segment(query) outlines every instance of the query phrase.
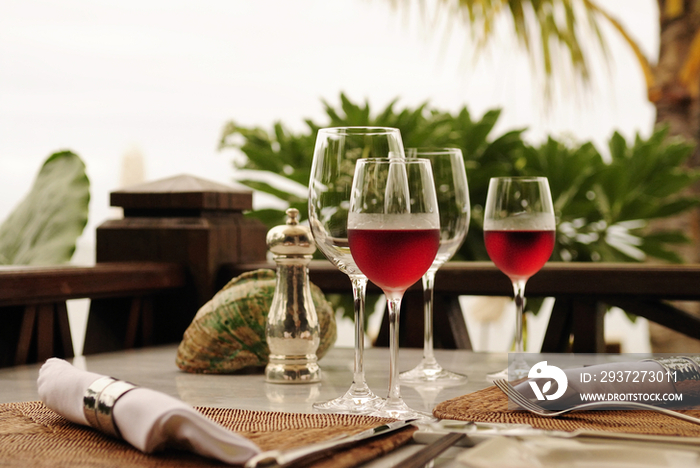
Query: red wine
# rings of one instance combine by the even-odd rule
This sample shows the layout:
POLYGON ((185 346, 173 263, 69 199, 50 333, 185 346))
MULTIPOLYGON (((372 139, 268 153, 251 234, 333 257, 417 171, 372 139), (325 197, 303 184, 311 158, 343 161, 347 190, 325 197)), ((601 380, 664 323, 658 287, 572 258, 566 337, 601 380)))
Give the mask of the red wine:
POLYGON ((484 230, 484 237, 485 245, 489 256, 500 270, 513 280, 520 279, 527 279, 541 269, 551 255, 555 241, 555 231, 551 230, 484 230))
POLYGON ((353 258, 358 267, 367 278, 386 292, 402 292, 419 280, 432 264, 438 250, 440 233, 438 229, 348 229, 348 239, 353 258))

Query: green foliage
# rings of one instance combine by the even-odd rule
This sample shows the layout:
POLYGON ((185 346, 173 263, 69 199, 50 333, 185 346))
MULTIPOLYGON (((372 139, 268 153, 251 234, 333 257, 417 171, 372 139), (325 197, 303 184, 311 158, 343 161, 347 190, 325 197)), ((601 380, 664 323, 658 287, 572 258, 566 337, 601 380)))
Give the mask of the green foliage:
MULTIPOLYGON (((687 142, 669 139, 665 127, 656 130, 648 140, 642 140, 638 135, 631 146, 618 132, 614 133, 609 142, 611 160, 607 163, 595 152, 585 166, 580 155, 561 158, 579 164, 579 178, 568 177, 555 183, 552 189, 559 216, 558 225, 558 246, 555 259, 585 261, 641 261, 651 257, 675 263, 683 261, 673 249, 674 245, 689 241, 683 232, 666 229, 649 230, 649 222, 683 213, 699 204, 697 197, 687 196, 686 191, 700 176, 700 172, 682 166, 694 148, 687 142)), ((546 174, 557 174, 544 169, 546 174)))
POLYGON ((53 154, 45 161, 30 191, 0 227, 0 264, 31 265, 48 265, 65 263, 69 261, 75 250, 76 240, 81 234, 87 222, 89 197, 89 181, 85 172, 85 166, 79 157, 70 151, 64 151, 53 154))
MULTIPOLYGON (((686 142, 669 140, 665 129, 657 130, 647 141, 637 137, 632 145, 616 132, 609 141, 610 161, 606 161, 592 143, 577 144, 550 139, 538 146, 527 145, 522 136, 524 129, 493 135, 501 110, 490 110, 479 119, 474 119, 465 106, 454 114, 430 108, 427 104, 398 110, 396 100, 374 115, 367 104, 355 104, 341 93, 339 110, 324 102, 328 121, 321 125, 307 119, 307 131, 295 135, 278 122, 270 133, 263 129, 241 127, 231 122, 226 125, 220 143, 220 149, 239 149, 247 158, 235 164, 239 181, 252 188, 280 198, 299 210, 303 219, 308 219, 306 192, 310 175, 316 132, 321 127, 346 126, 383 126, 400 128, 405 146, 460 147, 464 153, 472 205, 472 217, 467 238, 454 259, 463 260, 489 260, 483 241, 483 211, 489 179, 496 176, 523 175, 543 175, 548 177, 557 216, 557 243, 552 259, 568 261, 638 261, 651 257, 672 262, 682 261, 671 247, 688 240, 683 233, 670 230, 648 231, 648 221, 675 215, 698 205, 698 200, 683 195, 684 190, 700 177, 700 172, 682 167, 693 148, 686 142), (279 175, 298 186, 299 191, 285 190, 277 183, 267 183, 245 177, 251 171, 279 175)), ((271 227, 285 223, 284 210, 265 209, 248 213, 271 227)), ((347 295, 329 295, 328 299, 337 307, 343 308, 347 317, 352 318, 352 299, 347 295)), ((367 319, 378 297, 367 297, 367 319)), ((537 311, 542 300, 530 299, 527 308, 537 311)))
MULTIPOLYGON (((637 261, 652 257, 672 262, 682 261, 671 247, 688 239, 683 233, 670 230, 648 231, 648 222, 678 214, 698 205, 698 200, 683 195, 683 191, 700 177, 700 172, 682 167, 693 148, 688 142, 668 139, 666 129, 659 129, 646 141, 638 136, 631 145, 616 132, 609 141, 610 161, 606 161, 593 144, 564 142, 550 138, 539 146, 530 145, 522 139, 523 130, 509 131, 499 135, 493 135, 501 110, 489 110, 479 119, 474 119, 465 106, 455 114, 434 109, 426 103, 415 108, 398 109, 396 100, 374 115, 367 104, 355 104, 341 93, 339 110, 324 101, 327 122, 319 124, 307 119, 307 131, 295 134, 277 122, 271 133, 259 128, 245 128, 229 122, 223 132, 220 148, 237 148, 248 158, 235 166, 246 175, 248 170, 279 174, 303 188, 308 185, 316 132, 320 127, 370 125, 400 128, 405 146, 449 146, 462 148, 465 158, 472 204, 472 221, 467 239, 455 258, 463 260, 488 260, 483 243, 483 206, 490 177, 513 175, 543 175, 549 178, 558 221, 558 241, 553 260, 598 261, 637 261)), ((285 200, 302 213, 302 220, 307 218, 306 197, 271 184, 244 178, 240 182, 285 200)), ((259 210, 249 214, 262 220, 270 227, 284 223, 284 210, 259 210)))

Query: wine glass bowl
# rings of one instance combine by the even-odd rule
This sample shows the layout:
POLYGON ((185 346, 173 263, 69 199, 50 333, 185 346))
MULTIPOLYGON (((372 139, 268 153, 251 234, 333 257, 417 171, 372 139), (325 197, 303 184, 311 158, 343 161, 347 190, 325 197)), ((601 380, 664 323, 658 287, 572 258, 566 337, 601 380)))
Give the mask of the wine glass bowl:
POLYGON ((432 265, 439 248, 440 232, 440 219, 430 161, 425 159, 383 158, 359 160, 356 165, 348 218, 348 238, 350 250, 358 268, 375 284, 381 288, 387 299, 389 322, 390 373, 388 395, 385 402, 371 415, 398 419, 427 418, 431 416, 416 411, 408 407, 401 398, 398 369, 398 324, 401 301, 405 290, 420 279, 432 265))
POLYGON ((551 255, 555 242, 555 216, 548 181, 545 177, 502 177, 490 179, 484 215, 484 243, 489 256, 499 270, 508 276, 513 285, 516 309, 515 358, 507 370, 487 376, 491 379, 500 378, 517 379, 527 376, 528 367, 523 358, 523 338, 522 321, 524 310, 524 291, 527 280, 541 269, 551 255))
POLYGON ((352 384, 344 395, 326 402, 315 403, 314 407, 317 411, 360 414, 372 412, 383 401, 369 387, 365 381, 363 356, 364 348, 364 309, 367 278, 357 267, 349 248, 347 225, 353 177, 357 160, 369 157, 404 157, 403 146, 399 130, 395 128, 373 127, 338 127, 318 129, 316 140, 309 184, 309 222, 318 250, 351 279, 353 293, 355 332, 355 352, 352 384))
POLYGON ((540 270, 549 258, 553 250, 555 235, 553 230, 524 229, 500 230, 485 230, 484 235, 485 244, 490 257, 496 266, 513 281, 528 279, 540 270))
POLYGON ((422 361, 414 368, 400 374, 400 381, 412 384, 436 384, 449 385, 467 382, 467 376, 443 369, 434 356, 433 343, 433 294, 435 275, 439 268, 453 257, 462 244, 467 234, 470 221, 470 203, 468 185, 462 151, 457 148, 406 148, 406 158, 423 158, 431 161, 440 217, 440 244, 438 252, 431 266, 422 278, 424 302, 424 345, 422 361))

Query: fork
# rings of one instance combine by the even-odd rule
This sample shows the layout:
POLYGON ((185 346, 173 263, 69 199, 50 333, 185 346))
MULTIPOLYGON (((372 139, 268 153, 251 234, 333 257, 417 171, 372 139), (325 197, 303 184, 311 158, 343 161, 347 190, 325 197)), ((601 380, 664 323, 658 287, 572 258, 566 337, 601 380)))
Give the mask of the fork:
POLYGON ((527 411, 545 417, 555 417, 573 412, 604 408, 630 408, 654 411, 660 413, 696 424, 700 424, 700 419, 681 413, 664 408, 638 402, 604 401, 590 402, 572 406, 562 410, 549 410, 531 401, 519 392, 506 380, 495 380, 494 383, 504 394, 514 402, 527 411))

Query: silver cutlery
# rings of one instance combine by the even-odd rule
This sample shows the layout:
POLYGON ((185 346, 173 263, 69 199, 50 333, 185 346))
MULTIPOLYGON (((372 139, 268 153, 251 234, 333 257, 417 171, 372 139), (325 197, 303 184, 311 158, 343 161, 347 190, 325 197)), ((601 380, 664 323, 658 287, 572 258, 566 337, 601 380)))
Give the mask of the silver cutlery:
POLYGON ((518 438, 539 437, 551 437, 567 439, 580 438, 638 442, 648 442, 688 446, 700 447, 700 438, 694 437, 683 437, 600 431, 585 429, 579 429, 572 432, 567 431, 536 429, 528 424, 498 423, 491 423, 445 420, 440 420, 416 432, 413 436, 414 441, 420 444, 430 444, 436 442, 440 437, 452 432, 460 432, 468 436, 455 444, 464 447, 471 447, 495 437, 514 437, 518 438))
POLYGON ((434 441, 428 445, 401 462, 401 468, 421 468, 436 458, 450 447, 467 437, 467 434, 463 432, 452 432, 454 433, 449 433, 434 441))
POLYGON ((573 412, 605 408, 611 409, 622 408, 629 408, 647 410, 657 412, 676 418, 697 424, 700 424, 700 419, 681 413, 664 408, 637 402, 615 401, 602 401, 590 402, 572 406, 562 410, 550 410, 545 408, 530 400, 520 393, 506 380, 495 380, 494 383, 504 394, 523 409, 535 414, 545 417, 555 417, 573 412))

